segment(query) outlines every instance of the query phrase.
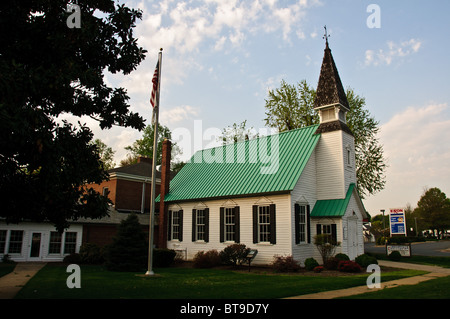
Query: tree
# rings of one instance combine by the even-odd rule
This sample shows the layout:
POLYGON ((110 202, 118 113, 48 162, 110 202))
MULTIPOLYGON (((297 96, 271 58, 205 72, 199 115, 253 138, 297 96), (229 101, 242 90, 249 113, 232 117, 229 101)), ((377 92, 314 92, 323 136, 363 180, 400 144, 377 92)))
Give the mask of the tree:
POLYGON ((280 132, 299 128, 319 123, 319 115, 313 110, 313 105, 316 93, 314 89, 307 84, 306 80, 299 82, 296 87, 295 85, 291 85, 282 80, 280 88, 276 88, 275 90, 269 90, 267 100, 265 100, 266 116, 265 122, 267 126, 278 128, 280 132))
POLYGON ((237 142, 251 139, 259 137, 259 134, 255 131, 253 127, 247 129, 246 124, 247 120, 245 120, 239 124, 233 123, 234 124, 223 129, 222 135, 218 137, 218 141, 222 141, 224 145, 237 142))
POLYGON ((19 222, 23 220, 46 221, 53 223, 61 231, 68 226, 68 221, 82 217, 99 218, 107 214, 109 199, 83 185, 90 183, 98 183, 107 178, 96 146, 91 142, 93 135, 90 129, 81 123, 74 125, 64 121, 58 123, 57 118, 60 114, 68 113, 77 116, 88 116, 97 120, 102 130, 117 125, 139 129, 144 129, 144 118, 129 110, 128 97, 124 88, 110 88, 104 81, 104 72, 130 74, 145 57, 145 50, 138 46, 133 34, 136 20, 141 18, 143 12, 116 4, 113 0, 83 1, 79 3, 82 28, 69 28, 65 22, 70 14, 66 12, 67 0, 14 0, 0 3, 0 31, 2 42, 0 49, 0 136, 0 198, 3 205, 0 214, 8 222, 19 222))
POLYGON ((96 139, 94 142, 97 148, 99 156, 105 170, 107 170, 111 169, 115 167, 114 156, 115 151, 110 147, 109 147, 103 142, 99 139, 96 139))
POLYGON ((441 233, 450 227, 450 199, 446 197, 446 194, 442 192, 439 188, 433 188, 429 189, 426 189, 417 204, 416 210, 420 217, 422 223, 424 223, 424 227, 437 231, 438 240, 440 239, 441 233))
POLYGON ((106 247, 106 261, 105 265, 109 270, 118 271, 140 271, 145 269, 148 258, 148 246, 145 233, 143 231, 136 214, 130 214, 126 219, 121 221, 116 235, 113 239, 113 243, 106 247))
MULTIPOLYGON (((346 92, 350 110, 347 114, 347 124, 352 131, 355 137, 356 176, 357 176, 358 191, 363 198, 367 195, 371 195, 383 189, 385 184, 385 172, 386 166, 383 154, 382 146, 376 136, 379 131, 379 124, 365 107, 365 99, 355 94, 353 90, 349 88, 346 92)), ((266 116, 265 120, 266 126, 278 128, 280 132, 299 128, 319 123, 319 118, 317 113, 314 109, 314 101, 316 94, 315 90, 303 80, 295 86, 287 83, 283 80, 281 83, 281 87, 274 90, 269 90, 268 97, 265 101, 266 116)))
MULTIPOLYGON (((131 164, 136 163, 139 156, 144 156, 149 158, 153 158, 154 130, 154 125, 149 125, 144 128, 142 138, 137 140, 130 146, 124 148, 132 153, 128 155, 126 160, 120 162, 122 166, 131 164)), ((165 138, 171 140, 172 134, 169 128, 158 123, 158 136, 157 153, 157 157, 156 164, 160 166, 162 159, 162 145, 165 138)), ((173 142, 172 147, 171 158, 175 158, 179 154, 181 153, 180 148, 173 142)))

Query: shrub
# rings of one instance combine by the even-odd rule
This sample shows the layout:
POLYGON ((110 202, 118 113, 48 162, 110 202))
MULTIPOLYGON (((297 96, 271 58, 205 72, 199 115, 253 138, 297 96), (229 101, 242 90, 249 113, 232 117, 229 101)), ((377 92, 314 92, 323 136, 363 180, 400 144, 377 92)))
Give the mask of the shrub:
POLYGON ((338 265, 338 270, 341 272, 349 272, 353 273, 360 272, 361 270, 361 268, 359 264, 353 261, 340 261, 338 265))
POLYGON ((172 265, 174 261, 176 256, 176 252, 174 250, 168 249, 153 249, 153 266, 156 267, 168 267, 172 265))
POLYGON ((348 257, 349 256, 343 253, 339 253, 337 254, 336 254, 335 258, 336 258, 340 261, 350 260, 350 258, 348 257))
POLYGON ((73 253, 64 257, 63 262, 67 264, 80 264, 82 263, 82 259, 79 253, 73 253))
POLYGON ((336 270, 339 262, 341 261, 339 259, 335 257, 330 257, 324 264, 324 268, 326 268, 328 270, 336 270))
POLYGON ((300 270, 300 266, 298 262, 291 256, 274 256, 274 260, 272 264, 272 267, 275 271, 280 272, 296 272, 300 270))
POLYGON ((241 264, 245 261, 245 257, 249 254, 250 248, 247 248, 246 245, 242 244, 233 244, 226 247, 220 252, 220 256, 223 263, 231 265, 236 265, 241 264))
POLYGON ((402 256, 401 256, 400 252, 396 251, 394 251, 390 254, 389 254, 388 258, 392 261, 400 261, 402 256))
POLYGON ((101 264, 104 262, 104 258, 102 250, 98 245, 90 243, 85 243, 80 247, 80 251, 79 253, 81 258, 81 262, 85 264, 101 264))
POLYGON ((336 247, 340 246, 340 243, 335 241, 330 234, 320 234, 314 237, 314 244, 317 248, 322 257, 324 263, 333 255, 336 249, 336 247))
POLYGON ((206 252, 202 251, 197 252, 193 259, 194 267, 197 268, 211 268, 217 266, 221 264, 221 258, 219 252, 216 250, 210 250, 206 252))
POLYGON ((376 258, 372 256, 366 255, 368 254, 364 254, 357 257, 356 256, 355 262, 359 264, 362 268, 367 268, 369 265, 374 264, 378 264, 378 262, 376 258))
POLYGON ((323 271, 324 269, 324 267, 322 266, 317 266, 312 270, 316 273, 319 273, 323 271))
POLYGON ((318 262, 313 258, 307 258, 305 261, 305 268, 310 271, 314 269, 317 266, 319 266, 318 262))
POLYGON ((116 236, 113 239, 113 243, 106 248, 105 255, 106 262, 105 265, 108 270, 119 271, 142 271, 146 269, 148 260, 148 244, 145 235, 137 217, 136 214, 130 214, 127 218, 120 223, 116 236))

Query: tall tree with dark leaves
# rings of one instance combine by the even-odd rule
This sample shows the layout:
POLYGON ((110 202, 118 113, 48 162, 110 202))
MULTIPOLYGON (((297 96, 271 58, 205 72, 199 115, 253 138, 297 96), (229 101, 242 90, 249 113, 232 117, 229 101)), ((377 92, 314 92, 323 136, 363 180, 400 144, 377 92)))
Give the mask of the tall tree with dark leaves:
POLYGON ((133 33, 136 21, 141 18, 143 12, 117 4, 112 0, 79 1, 81 28, 69 28, 66 22, 71 13, 66 12, 68 2, 64 0, 12 0, 0 3, 0 121, 0 198, 2 205, 0 216, 8 222, 19 222, 25 219, 36 221, 50 221, 60 230, 68 226, 68 221, 82 217, 99 218, 106 215, 109 201, 91 189, 86 189, 85 184, 100 182, 108 177, 101 164, 91 130, 83 124, 73 125, 66 122, 58 123, 56 119, 61 114, 67 113, 77 116, 88 116, 98 121, 101 128, 106 129, 116 125, 138 129, 144 129, 144 118, 129 110, 129 98, 125 89, 109 87, 104 80, 104 72, 130 74, 145 57, 145 50, 138 45, 133 33))

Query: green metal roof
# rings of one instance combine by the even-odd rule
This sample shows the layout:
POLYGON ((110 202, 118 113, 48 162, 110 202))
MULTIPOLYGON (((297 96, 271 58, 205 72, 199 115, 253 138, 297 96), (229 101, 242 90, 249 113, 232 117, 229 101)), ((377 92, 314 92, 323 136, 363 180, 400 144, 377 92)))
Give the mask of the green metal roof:
POLYGON ((315 134, 318 125, 306 127, 276 134, 196 152, 190 160, 170 182, 170 191, 165 197, 166 202, 246 195, 265 193, 272 193, 289 191, 293 189, 320 138, 320 134, 315 134), (271 173, 266 171, 272 165, 274 169, 271 173))
POLYGON ((355 184, 350 184, 345 199, 318 200, 316 203, 311 213, 311 217, 340 217, 344 216, 350 200, 353 191, 355 187, 355 184))

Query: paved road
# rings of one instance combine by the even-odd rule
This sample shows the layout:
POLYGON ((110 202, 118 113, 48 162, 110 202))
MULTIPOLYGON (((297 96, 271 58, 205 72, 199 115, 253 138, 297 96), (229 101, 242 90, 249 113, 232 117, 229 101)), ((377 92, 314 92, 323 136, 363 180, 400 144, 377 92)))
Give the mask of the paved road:
MULTIPOLYGON (((439 256, 450 257, 450 240, 444 240, 446 241, 432 242, 414 243, 411 245, 412 255, 433 256, 439 256)), ((365 243, 365 252, 380 253, 385 253, 386 251, 385 246, 377 246, 373 243, 365 243)))

